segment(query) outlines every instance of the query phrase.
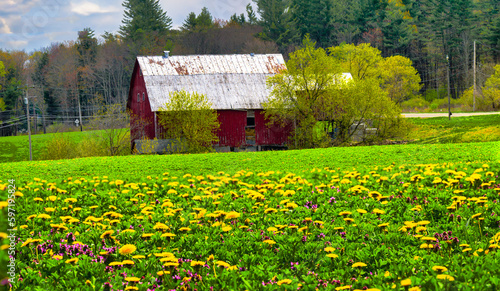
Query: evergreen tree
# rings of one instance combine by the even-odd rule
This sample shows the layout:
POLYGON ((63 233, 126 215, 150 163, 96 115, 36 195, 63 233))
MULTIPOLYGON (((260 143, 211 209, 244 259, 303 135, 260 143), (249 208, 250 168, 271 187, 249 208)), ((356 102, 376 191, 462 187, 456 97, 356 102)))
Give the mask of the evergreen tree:
POLYGON ((204 7, 199 15, 197 15, 193 12, 189 13, 188 17, 185 20, 182 27, 182 30, 189 32, 195 32, 206 31, 211 28, 214 27, 213 18, 212 16, 206 7, 204 7))
POLYGON ((120 28, 119 34, 126 40, 137 41, 144 38, 144 34, 148 34, 154 32, 160 35, 166 34, 171 27, 172 21, 161 8, 158 0, 125 0, 122 5, 125 9, 124 14, 123 24, 120 28))
POLYGON ((260 36, 263 40, 272 40, 278 45, 279 49, 282 53, 287 53, 292 45, 299 43, 301 39, 296 27, 296 23, 293 18, 291 6, 291 0, 253 0, 257 5, 257 10, 261 18, 259 24, 264 28, 260 36))
POLYGON ((332 39, 332 23, 333 13, 331 0, 293 0, 293 14, 296 20, 297 26, 300 32, 300 36, 303 37, 308 34, 317 46, 325 48, 330 46, 333 44, 332 39))

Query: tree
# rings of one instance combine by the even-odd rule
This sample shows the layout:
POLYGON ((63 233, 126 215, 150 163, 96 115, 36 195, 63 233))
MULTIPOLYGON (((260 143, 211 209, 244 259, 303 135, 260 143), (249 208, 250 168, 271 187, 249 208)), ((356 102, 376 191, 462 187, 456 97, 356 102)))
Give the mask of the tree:
MULTIPOLYGON (((4 65, 2 61, 0 61, 0 77, 4 77, 5 75, 6 74, 4 65)), ((0 98, 0 112, 6 110, 6 106, 4 101, 3 98, 0 98)), ((0 84, 0 89, 1 91, 2 87, 0 84)))
POLYGON ((207 7, 203 7, 199 15, 197 15, 193 12, 189 13, 188 17, 185 20, 181 29, 185 32, 205 32, 209 29, 214 27, 213 18, 209 11, 207 7))
POLYGON ((383 60, 380 65, 381 75, 381 87, 387 92, 390 99, 394 102, 399 105, 404 101, 411 98, 413 96, 421 89, 422 85, 420 84, 421 80, 416 70, 412 65, 412 61, 406 57, 400 56, 391 56, 383 60))
POLYGON ((120 104, 115 104, 111 105, 103 106, 91 120, 87 128, 94 131, 92 137, 99 142, 102 147, 106 151, 108 155, 114 156, 119 155, 125 155, 130 153, 130 126, 129 115, 120 104))
MULTIPOLYGON (((343 143, 348 142, 357 129, 364 123, 371 123, 378 128, 376 137, 380 139, 395 135, 402 124, 399 107, 389 99, 386 92, 380 87, 380 78, 369 74, 371 68, 364 66, 360 66, 355 73, 363 78, 356 77, 351 82, 341 76, 345 68, 351 66, 349 62, 352 58, 341 58, 334 54, 328 55, 324 49, 315 47, 315 43, 306 38, 303 44, 303 48, 291 54, 290 59, 287 63, 287 70, 268 79, 268 85, 272 91, 268 102, 263 104, 266 111, 266 117, 272 122, 284 123, 294 121, 296 129, 292 138, 294 145, 300 148, 307 148, 324 146, 330 144, 330 138, 327 133, 332 131, 336 132, 335 143, 343 143)), ((357 52, 362 56, 376 58, 379 54, 371 54, 369 46, 362 46, 364 52, 358 48, 357 52)), ((374 62, 366 59, 369 65, 374 62)), ((329 51, 337 51, 335 47, 329 51)))
POLYGON ((357 46, 353 44, 343 44, 339 46, 329 48, 330 55, 341 62, 344 73, 349 71, 355 80, 359 80, 373 77, 378 78, 381 74, 381 73, 378 67, 383 59, 380 50, 367 43, 362 43, 357 46))
POLYGON ((257 11, 260 16, 259 25, 262 25, 263 30, 259 36, 265 40, 270 40, 275 41, 282 53, 287 53, 298 42, 300 42, 300 37, 296 28, 296 24, 293 18, 290 0, 253 0, 257 5, 257 11))
POLYGON ((168 17, 161 7, 158 0, 125 0, 122 5, 125 9, 123 18, 119 33, 125 40, 133 42, 142 40, 145 36, 154 32, 160 35, 163 35, 167 33, 171 27, 172 23, 172 19, 168 17))
POLYGON ((268 102, 263 104, 267 118, 272 122, 284 125, 287 122, 294 121, 295 129, 291 145, 300 148, 311 148, 323 146, 328 144, 327 136, 322 132, 318 133, 315 129, 320 120, 331 119, 332 112, 325 112, 324 105, 331 104, 331 93, 333 84, 332 77, 336 74, 342 73, 340 67, 334 63, 332 58, 328 57, 326 52, 323 48, 314 49, 315 43, 308 38, 303 41, 303 48, 292 53, 288 62, 286 71, 268 78, 267 84, 272 91, 268 102))
POLYGON ((293 0, 293 14, 302 39, 307 34, 320 47, 326 48, 333 44, 333 40, 332 36, 333 30, 332 20, 333 16, 333 4, 331 0, 293 0))
POLYGON ((485 84, 485 88, 483 88, 484 102, 491 106, 492 110, 497 110, 500 105, 500 65, 497 65, 493 68, 495 69, 495 73, 486 80, 485 84))
POLYGON ((216 111, 212 109, 212 106, 204 95, 195 92, 191 93, 184 91, 170 93, 170 98, 160 110, 158 117, 159 122, 166 131, 167 137, 175 140, 176 147, 192 153, 212 151, 212 144, 218 141, 216 133, 220 126, 216 111))

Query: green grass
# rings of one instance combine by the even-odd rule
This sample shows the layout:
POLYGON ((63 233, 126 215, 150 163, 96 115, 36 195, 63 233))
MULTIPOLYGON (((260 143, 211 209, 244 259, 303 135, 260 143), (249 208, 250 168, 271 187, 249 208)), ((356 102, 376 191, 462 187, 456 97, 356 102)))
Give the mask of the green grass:
MULTIPOLYGON (((23 135, 19 136, 14 136, 0 137, 0 163, 24 161, 29 161, 29 139, 28 135, 23 135)), ((31 136, 32 142, 32 152, 33 160, 41 160, 48 142, 58 135, 64 135, 74 142, 77 143, 90 136, 95 132, 91 131, 85 131, 83 132, 71 132, 59 133, 37 134, 31 136)))
MULTIPOLYGON (((489 241, 500 238, 498 230, 500 157, 500 142, 352 147, 270 152, 254 152, 184 155, 107 157, 66 160, 5 163, 0 176, 0 203, 10 194, 13 202, 0 204, 0 244, 9 247, 8 227, 17 227, 15 245, 16 275, 23 278, 16 281, 13 290, 103 290, 106 283, 123 288, 128 277, 137 277, 139 290, 144 291, 158 283, 157 290, 194 290, 282 290, 319 290, 332 290, 343 285, 350 289, 375 288, 382 290, 403 290, 418 286, 423 290, 498 290, 500 283, 500 251, 489 241), (159 256, 174 255, 177 267, 164 267, 159 256), (436 266, 446 267, 453 281, 440 278, 436 266), (429 250, 424 242, 435 236, 439 238, 429 250), (74 242, 82 246, 78 251, 69 246, 74 242), (221 262, 230 265, 232 269, 215 266, 221 262), (162 270, 172 271, 168 276, 157 274, 162 270), (133 265, 126 265, 124 260, 132 260, 133 265), (334 254, 337 258, 328 258, 327 253, 334 254)), ((0 279, 6 278, 7 251, 0 251, 0 279)))
POLYGON ((423 143, 427 144, 440 143, 482 142, 485 141, 500 141, 500 115, 488 115, 464 117, 452 117, 450 121, 447 117, 425 118, 410 118, 408 119, 414 126, 408 136, 408 140, 413 140, 413 143, 423 143))
MULTIPOLYGON (((405 140, 411 140, 411 143, 422 144, 454 143, 496 141, 500 141, 500 115, 486 115, 482 116, 462 117, 453 117, 449 121, 447 117, 429 118, 409 118, 408 120, 414 125, 411 131, 405 140)), ((0 137, 0 163, 25 161, 29 161, 29 150, 28 135, 18 136, 0 137)), ((60 133, 38 134, 32 136, 33 160, 41 160, 45 148, 48 142, 60 133)), ((84 132, 74 132, 62 133, 76 143, 93 134, 95 132, 89 131, 84 132)))
POLYGON ((35 177, 43 177, 48 178, 76 176, 89 177, 106 175, 112 177, 128 177, 156 175, 160 172, 168 172, 172 175, 180 175, 184 173, 199 174, 215 173, 222 171, 234 173, 240 170, 259 171, 282 171, 299 172, 307 169, 328 167, 332 169, 339 168, 348 169, 364 165, 371 166, 388 166, 391 162, 400 165, 412 165, 428 163, 451 163, 481 161, 500 161, 500 142, 486 142, 482 143, 411 145, 343 147, 309 150, 227 153, 217 153, 186 155, 155 155, 151 156, 139 155, 116 157, 99 157, 68 160, 21 162, 5 164, 1 174, 0 179, 35 177))

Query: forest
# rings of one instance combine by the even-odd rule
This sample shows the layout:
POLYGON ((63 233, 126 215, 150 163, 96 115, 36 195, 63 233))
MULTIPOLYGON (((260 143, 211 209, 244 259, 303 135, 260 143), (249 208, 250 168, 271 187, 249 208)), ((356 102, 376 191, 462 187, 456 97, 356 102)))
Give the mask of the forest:
POLYGON ((44 132, 50 124, 73 124, 80 114, 83 120, 97 114, 103 105, 126 104, 131 74, 137 55, 160 55, 167 50, 173 55, 200 54, 271 53, 282 53, 286 59, 301 46, 306 35, 322 49, 345 44, 357 44, 367 43, 381 51, 383 57, 400 55, 410 59, 421 78, 420 96, 427 101, 445 97, 447 93, 449 72, 450 97, 457 99, 472 88, 475 74, 478 95, 490 76, 495 73, 495 65, 500 62, 500 1, 489 0, 255 0, 247 5, 245 13, 232 15, 229 19, 215 19, 207 8, 189 13, 180 28, 173 28, 171 19, 157 0, 124 0, 123 5, 125 10, 119 31, 96 35, 92 27, 84 27, 70 40, 31 52, 0 50, 0 136, 15 135, 26 130, 26 110, 25 97, 29 98, 31 115, 36 118, 34 132, 44 132), (476 75, 474 71, 474 56, 476 56, 476 75))

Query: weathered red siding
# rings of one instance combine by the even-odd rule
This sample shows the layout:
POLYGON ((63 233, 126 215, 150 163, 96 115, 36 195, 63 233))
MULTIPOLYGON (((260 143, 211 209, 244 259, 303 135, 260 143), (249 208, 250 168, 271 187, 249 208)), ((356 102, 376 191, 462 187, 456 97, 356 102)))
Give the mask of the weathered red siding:
POLYGON ((131 112, 131 140, 132 144, 135 139, 140 139, 141 137, 145 137, 151 139, 155 138, 154 114, 151 109, 143 76, 142 76, 137 60, 136 62, 131 81, 129 94, 128 98, 127 107, 131 112))
POLYGON ((269 128, 267 125, 269 121, 265 117, 264 110, 255 110, 255 121, 256 141, 256 145, 284 145, 288 142, 288 138, 291 132, 292 128, 292 123, 285 125, 287 126, 282 127, 276 124, 272 125, 269 128))
POLYGON ((247 112, 245 111, 227 110, 217 110, 220 127, 218 132, 219 142, 219 146, 226 146, 237 147, 241 146, 245 144, 245 128, 246 124, 247 112))

